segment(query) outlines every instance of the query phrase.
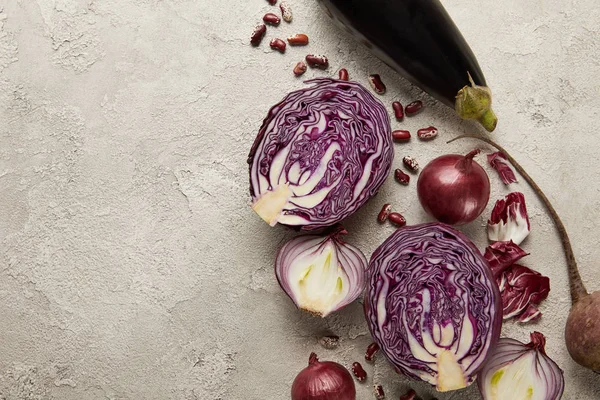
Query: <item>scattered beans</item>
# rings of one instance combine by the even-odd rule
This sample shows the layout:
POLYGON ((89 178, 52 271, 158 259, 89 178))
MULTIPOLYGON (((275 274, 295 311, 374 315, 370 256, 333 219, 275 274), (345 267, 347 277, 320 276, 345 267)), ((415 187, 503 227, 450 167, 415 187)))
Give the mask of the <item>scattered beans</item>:
POLYGON ((329 65, 327 57, 320 55, 314 55, 310 54, 305 57, 305 58, 308 64, 311 68, 314 68, 327 69, 329 65))
POLYGON ((272 13, 268 13, 263 16, 263 21, 267 24, 275 26, 278 26, 280 23, 280 19, 276 14, 272 13))
POLYGON ((438 132, 438 131, 435 127, 431 126, 429 126, 429 127, 417 130, 417 134, 420 140, 429 140, 433 139, 437 136, 438 132))
POLYGON ((372 342, 367 348, 365 355, 365 359, 368 361, 372 361, 374 356, 377 352, 379 350, 379 346, 376 342, 372 342))
POLYGON ((391 211, 391 206, 389 203, 385 203, 380 211, 377 218, 378 222, 382 223, 386 220, 388 216, 391 211))
POLYGON ((275 5, 277 1, 278 0, 267 0, 270 5, 275 5))
POLYGON ((382 95, 386 92, 386 87, 381 78, 379 74, 372 74, 371 76, 370 74, 368 79, 374 91, 379 94, 382 95))
POLYGON ((374 391, 375 397, 377 400, 381 400, 385 399, 385 394, 382 386, 380 385, 374 385, 374 391))
POLYGON ((282 53, 285 53, 286 45, 286 43, 282 40, 278 38, 275 38, 271 40, 270 45, 271 48, 278 51, 282 53))
POLYGON ((349 76, 348 71, 344 68, 343 68, 339 70, 338 75, 340 80, 348 81, 349 80, 349 76))
POLYGON ((366 379, 367 375, 366 371, 363 369, 362 365, 358 362, 354 362, 352 365, 352 371, 354 375, 360 383, 366 379))
POLYGON ((410 389, 406 394, 402 395, 401 395, 399 400, 415 400, 416 396, 416 394, 414 390, 410 389))
POLYGON ((413 102, 412 102, 405 107, 405 111, 407 116, 411 116, 416 114, 417 113, 422 109, 423 105, 422 101, 418 100, 413 102))
POLYGON ((406 225, 406 219, 401 214, 396 212, 393 212, 389 214, 388 218, 392 223, 401 227, 405 225, 406 225))
POLYGON ((411 135, 409 131, 407 130, 396 130, 392 132, 392 136, 394 140, 399 141, 406 141, 410 139, 411 137, 411 135))
POLYGON ((284 1, 280 3, 280 8, 282 15, 284 21, 288 22, 288 23, 292 21, 293 17, 292 11, 290 7, 287 3, 288 2, 284 1))
POLYGON ((335 335, 327 335, 329 336, 324 336, 319 339, 319 344, 326 349, 333 349, 338 347, 339 343, 339 337, 335 335))
POLYGON ((404 117, 404 112, 403 107, 401 103, 397 101, 396 101, 392 103, 392 105, 396 119, 399 121, 402 121, 404 117))
POLYGON ((251 36, 251 44, 254 46, 258 46, 261 42, 266 32, 266 25, 264 24, 260 24, 258 25, 257 25, 254 31, 251 36))
POLYGON ((308 44, 309 43, 309 39, 307 35, 305 34, 296 34, 287 38, 288 43, 293 46, 303 46, 308 44))
POLYGON ((417 161, 412 157, 408 156, 406 156, 403 158, 403 162, 406 167, 411 171, 414 172, 418 171, 419 167, 419 165, 417 161))
POLYGON ((294 75, 299 76, 303 75, 306 71, 307 70, 307 66, 303 61, 299 61, 296 65, 293 70, 294 75))
POLYGON ((402 171, 401 169, 396 169, 394 173, 394 175, 397 181, 402 184, 404 185, 408 185, 410 181, 410 176, 402 171))

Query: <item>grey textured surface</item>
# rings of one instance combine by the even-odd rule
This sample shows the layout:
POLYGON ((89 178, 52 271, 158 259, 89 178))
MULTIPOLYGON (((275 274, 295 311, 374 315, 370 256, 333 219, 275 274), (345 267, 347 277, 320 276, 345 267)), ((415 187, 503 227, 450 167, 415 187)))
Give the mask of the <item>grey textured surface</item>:
MULTIPOLYGON (((445 139, 474 129, 397 76, 333 25, 312 0, 291 0, 295 21, 268 31, 266 39, 303 31, 311 37, 309 49, 289 48, 285 55, 271 52, 265 42, 259 49, 248 46, 250 32, 270 6, 263 0, 196 1, 183 0, 0 0, 0 399, 203 399, 286 399, 294 375, 306 365, 310 351, 347 365, 361 358, 370 339, 358 302, 324 320, 299 313, 279 288, 271 270, 275 251, 293 232, 265 225, 248 207, 246 154, 268 108, 302 83, 291 75, 291 68, 307 51, 329 55, 331 66, 329 72, 309 71, 305 77, 330 75, 343 65, 355 79, 366 84, 367 73, 380 73, 389 87, 383 103, 423 98, 428 107, 421 115, 393 127, 417 128, 433 124, 441 130, 435 142, 397 145, 396 166, 409 153, 423 163, 446 152, 467 152, 474 143, 444 144, 445 139), (328 329, 342 337, 339 350, 323 350, 315 338, 328 329)), ((559 1, 555 0, 458 0, 444 2, 480 61, 495 96, 495 110, 501 120, 494 137, 512 151, 548 193, 564 219, 589 290, 599 289, 598 212, 600 208, 597 125, 600 109, 600 11, 596 0, 559 1)), ((563 344, 563 328, 569 306, 565 267, 556 233, 542 206, 523 183, 513 187, 526 193, 533 229, 523 246, 531 254, 524 263, 551 277, 552 290, 538 322, 523 326, 508 322, 502 333, 525 341, 533 328, 547 334, 548 352, 565 371, 567 400, 600 399, 600 377, 573 364, 563 344)), ((394 228, 377 224, 374 217, 383 202, 390 202, 413 223, 427 220, 416 201, 415 184, 404 189, 389 178, 376 198, 347 221, 351 241, 369 255, 394 228)), ((409 384, 380 359, 366 370, 395 399, 409 384)), ((485 246, 485 220, 492 205, 479 220, 463 228, 480 246, 485 246)), ((478 399, 475 386, 459 393, 437 395, 441 399, 478 399)), ((492 200, 507 192, 492 172, 492 200)), ((359 399, 371 399, 371 384, 359 385, 359 399)), ((434 393, 423 385, 410 383, 427 400, 434 393)))

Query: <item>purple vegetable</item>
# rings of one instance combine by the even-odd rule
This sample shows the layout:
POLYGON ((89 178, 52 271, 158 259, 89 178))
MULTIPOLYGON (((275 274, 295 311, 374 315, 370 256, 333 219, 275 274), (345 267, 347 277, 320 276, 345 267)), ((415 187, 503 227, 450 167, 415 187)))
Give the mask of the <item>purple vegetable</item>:
POLYGON ((275 272, 279 283, 282 288, 300 309, 310 312, 323 317, 334 311, 338 310, 354 301, 363 292, 365 281, 365 272, 367 265, 367 260, 363 253, 355 247, 342 241, 341 236, 348 232, 339 226, 327 235, 305 235, 297 237, 289 241, 279 250, 275 264, 275 272))
POLYGON ((375 195, 389 173, 393 157, 392 139, 389 119, 386 107, 359 83, 330 79, 315 79, 307 82, 315 85, 290 93, 269 111, 249 154, 250 174, 250 191, 254 210, 271 226, 279 223, 308 230, 331 226, 352 214, 375 195))
POLYGON ((515 317, 519 317, 519 322, 526 322, 537 319, 542 316, 537 306, 548 297, 550 286, 549 278, 527 267, 517 264, 513 264, 500 275, 498 279, 498 284, 501 295, 503 307, 503 319, 509 319, 515 317))
POLYGON ((495 169, 498 173, 503 183, 506 185, 517 182, 517 179, 514 172, 505 156, 502 152, 495 152, 486 156, 491 167, 495 169))
POLYGON ((486 248, 484 255, 489 264, 494 276, 497 277, 505 270, 523 257, 529 254, 522 249, 512 241, 506 242, 496 242, 486 248))
POLYGON ((524 194, 516 191, 508 194, 505 198, 497 201, 492 211, 491 217, 488 221, 488 237, 490 241, 512 241, 518 245, 529 235, 531 229, 526 206, 524 194))
POLYGON ((530 344, 525 344, 514 339, 506 338, 501 338, 498 344, 479 374, 477 380, 479 389, 484 400, 516 400, 520 399, 545 400, 560 400, 564 390, 564 381, 563 372, 555 362, 546 355, 545 348, 545 336, 538 332, 532 332, 530 344))
POLYGON ((365 297, 365 313, 372 335, 386 356, 398 371, 410 377, 425 381, 435 386, 438 391, 448 391, 462 388, 471 384, 489 352, 498 340, 501 324, 500 296, 487 262, 469 239, 461 233, 447 225, 439 223, 429 223, 398 229, 373 253, 367 272, 367 287, 365 297))

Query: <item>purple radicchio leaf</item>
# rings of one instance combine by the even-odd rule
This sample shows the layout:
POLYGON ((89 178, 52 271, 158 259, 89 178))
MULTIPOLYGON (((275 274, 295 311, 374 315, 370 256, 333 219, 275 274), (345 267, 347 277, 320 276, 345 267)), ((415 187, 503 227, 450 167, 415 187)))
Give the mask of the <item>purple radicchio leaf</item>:
POLYGON ((494 152, 496 153, 488 154, 487 157, 488 161, 492 168, 494 168, 498 173, 502 181, 505 185, 509 185, 511 183, 518 182, 514 172, 505 156, 502 152, 494 152))
POLYGON ((519 316, 519 322, 525 322, 537 319, 542 315, 536 307, 548 296, 550 289, 549 278, 542 275, 540 273, 529 268, 518 264, 514 264, 507 269, 502 274, 497 280, 502 300, 503 316, 504 320, 519 316))
POLYGON ((508 194, 505 198, 497 201, 492 211, 491 217, 488 221, 488 236, 489 240, 494 242, 501 241, 512 241, 518 245, 527 237, 531 229, 526 206, 524 194, 516 191, 508 194))
POLYGON ((495 278, 497 278, 503 272, 513 264, 525 256, 529 254, 522 249, 511 240, 507 242, 496 242, 488 246, 485 250, 484 256, 488 262, 495 278))

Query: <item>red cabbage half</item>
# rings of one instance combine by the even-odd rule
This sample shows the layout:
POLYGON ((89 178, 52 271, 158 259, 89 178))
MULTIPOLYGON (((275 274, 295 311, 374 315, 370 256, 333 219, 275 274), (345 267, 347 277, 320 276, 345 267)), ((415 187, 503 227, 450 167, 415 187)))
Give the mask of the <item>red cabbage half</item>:
POLYGON ((248 160, 250 167, 250 190, 252 198, 252 207, 271 227, 278 223, 310 230, 333 225, 352 214, 376 193, 388 175, 393 158, 393 150, 389 117, 385 106, 360 84, 352 82, 324 78, 308 81, 312 86, 292 92, 270 110, 251 149, 248 160))
POLYGON ((447 225, 439 223, 428 223, 398 229, 373 253, 367 273, 367 285, 365 299, 365 313, 373 337, 386 356, 398 371, 410 377, 425 381, 435 386, 438 391, 456 390, 467 386, 473 382, 487 355, 494 347, 499 337, 502 320, 502 313, 499 292, 486 260, 471 241, 463 234, 447 225))

